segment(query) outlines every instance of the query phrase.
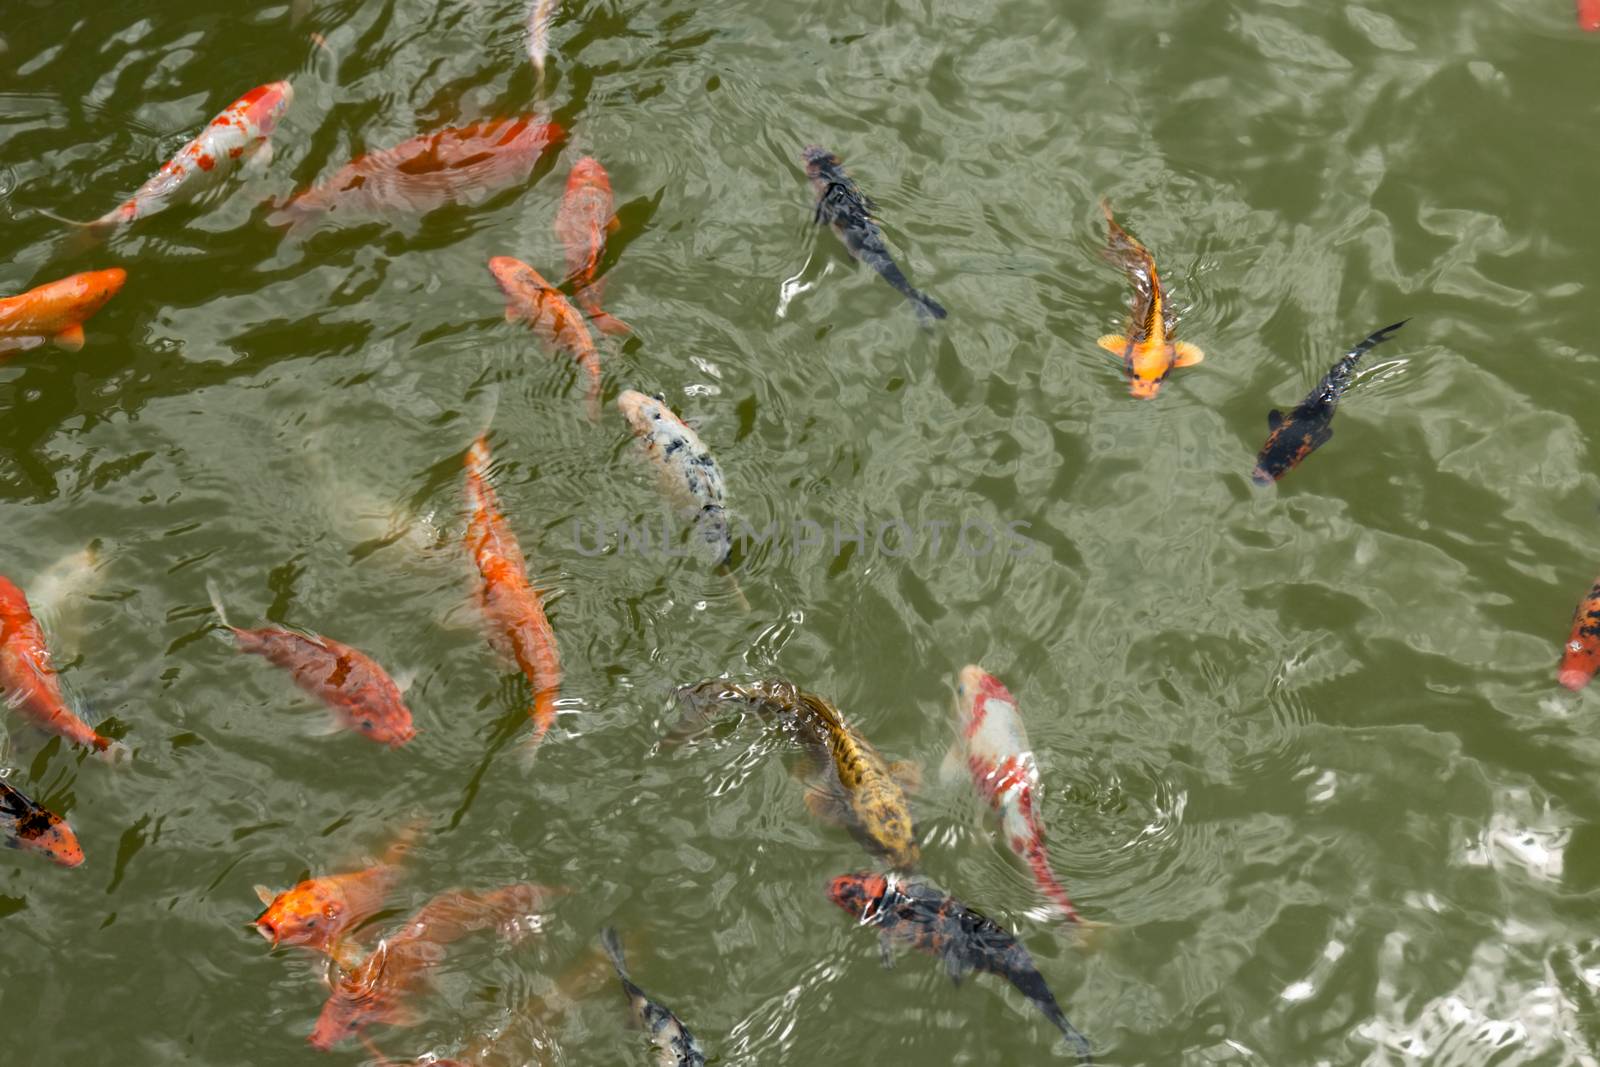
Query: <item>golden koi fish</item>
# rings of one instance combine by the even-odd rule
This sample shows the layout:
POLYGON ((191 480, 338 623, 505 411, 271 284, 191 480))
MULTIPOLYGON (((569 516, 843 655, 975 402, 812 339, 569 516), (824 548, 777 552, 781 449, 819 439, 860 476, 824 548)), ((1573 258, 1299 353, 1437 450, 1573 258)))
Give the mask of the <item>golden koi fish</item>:
POLYGON ((1172 369, 1200 363, 1205 358, 1202 350, 1192 344, 1174 341, 1176 318, 1166 301, 1153 256, 1142 244, 1115 222, 1108 202, 1102 201, 1107 227, 1106 258, 1125 272, 1134 286, 1135 294, 1127 335, 1104 335, 1096 343, 1121 360, 1130 381, 1130 392, 1137 398, 1153 398, 1172 369))

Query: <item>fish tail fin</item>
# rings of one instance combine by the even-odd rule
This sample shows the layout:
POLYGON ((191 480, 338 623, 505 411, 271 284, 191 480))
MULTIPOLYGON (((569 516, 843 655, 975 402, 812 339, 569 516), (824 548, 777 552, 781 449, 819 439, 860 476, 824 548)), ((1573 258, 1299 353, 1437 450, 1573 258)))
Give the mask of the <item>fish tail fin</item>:
POLYGON ((605 335, 615 337, 623 337, 632 334, 632 328, 625 322, 596 307, 590 311, 590 318, 596 329, 605 335))
POLYGON ((542 743, 557 720, 556 702, 558 697, 558 691, 551 689, 543 689, 536 692, 533 705, 528 711, 533 724, 533 732, 525 742, 520 759, 525 771, 531 769, 542 743))
POLYGON ((945 319, 948 314, 947 310, 935 300, 919 290, 912 290, 910 296, 913 301, 917 315, 922 321, 927 322, 945 319))
POLYGON ((1381 343, 1389 339, 1410 320, 1407 318, 1376 331, 1352 348, 1346 356, 1350 359, 1356 359, 1381 343))
POLYGON ((589 380, 585 396, 586 412, 591 423, 597 423, 601 420, 602 378, 598 355, 584 361, 584 371, 589 380))
POLYGON ((498 383, 493 383, 484 390, 485 398, 474 421, 476 428, 475 441, 485 441, 496 418, 501 397, 501 390, 498 383))
POLYGON ((602 947, 620 977, 627 979, 627 973, 623 948, 620 938, 615 928, 611 926, 606 926, 599 931, 599 939, 602 947))
POLYGON ((233 628, 227 617, 225 608, 219 588, 214 578, 208 577, 206 581, 206 588, 212 606, 222 626, 230 630, 233 628))
POLYGON ((86 221, 70 219, 43 208, 32 208, 33 212, 52 221, 81 230, 93 232, 97 234, 102 233, 110 229, 110 225, 103 219, 90 220, 86 221))
POLYGON ((752 608, 732 568, 725 559, 719 568, 727 578, 736 604, 743 614, 749 614, 752 608))

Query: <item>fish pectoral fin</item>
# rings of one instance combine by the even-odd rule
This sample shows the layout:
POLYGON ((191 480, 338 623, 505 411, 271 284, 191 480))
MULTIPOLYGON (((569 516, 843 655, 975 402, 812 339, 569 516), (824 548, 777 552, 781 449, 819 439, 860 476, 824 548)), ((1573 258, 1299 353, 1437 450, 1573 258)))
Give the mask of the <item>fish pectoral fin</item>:
POLYGON ((256 884, 253 888, 260 901, 264 905, 270 905, 276 896, 267 886, 260 884, 256 884))
POLYGON ((888 931, 884 930, 880 935, 879 943, 880 957, 881 964, 885 970, 893 970, 895 966, 894 949, 892 939, 888 931))
POLYGON ((522 317, 521 313, 514 302, 508 301, 504 311, 504 318, 506 322, 511 323, 519 321, 522 317))
POLYGON ((619 217, 614 214, 606 223, 604 228, 607 235, 614 234, 620 230, 621 224, 619 217))
POLYGON ((1280 409, 1273 409, 1269 411, 1267 418, 1268 425, 1270 430, 1276 430, 1281 426, 1284 420, 1284 416, 1280 409))
POLYGON ((53 339, 58 346, 69 351, 77 351, 82 349, 85 343, 85 333, 81 324, 69 327, 59 332, 53 339))
POLYGON ((834 790, 823 787, 811 787, 805 792, 804 803, 809 812, 820 821, 833 825, 846 825, 850 820, 850 812, 847 802, 834 790))
POLYGON ((243 176, 252 178, 262 175, 271 164, 275 157, 272 141, 263 141, 260 145, 246 160, 240 172, 243 176))
POLYGON ((954 985, 959 986, 966 975, 972 968, 954 950, 944 952, 944 960, 946 971, 954 985))
POLYGON ((964 769, 964 761, 959 742, 953 742, 940 764, 938 776, 941 783, 950 784, 958 782, 962 776, 964 769))
POLYGON ((1103 335, 1097 339, 1096 344, 1103 349, 1121 358, 1128 346, 1129 342, 1125 336, 1119 335, 1103 335))
POLYGON ((890 776, 906 793, 919 793, 924 783, 923 768, 919 762, 910 760, 891 762, 887 768, 890 776))
POLYGON ((1175 354, 1174 367, 1188 367, 1202 362, 1205 357, 1203 351, 1195 345, 1185 342, 1179 342, 1174 345, 1175 354))

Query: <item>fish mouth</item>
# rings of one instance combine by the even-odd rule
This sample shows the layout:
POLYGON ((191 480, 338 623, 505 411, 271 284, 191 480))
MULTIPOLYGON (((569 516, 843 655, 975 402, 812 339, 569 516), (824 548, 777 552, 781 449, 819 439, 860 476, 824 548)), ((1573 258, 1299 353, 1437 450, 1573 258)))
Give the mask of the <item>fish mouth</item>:
POLYGON ((807 166, 809 170, 831 163, 837 162, 836 155, 820 145, 813 144, 805 147, 801 153, 801 159, 807 166))
POLYGON ((1251 476, 1252 481, 1257 485, 1262 486, 1270 486, 1277 480, 1275 475, 1262 466, 1258 465, 1253 470, 1251 476))
POLYGON ((277 947, 279 938, 277 930, 272 923, 263 917, 256 920, 249 924, 254 929, 273 947, 277 947))
POLYGON ((1559 684, 1573 691, 1578 691, 1585 687, 1592 677, 1592 673, 1576 668, 1570 668, 1560 671, 1558 678, 1559 684))
POLYGON ((1148 380, 1135 378, 1130 381, 1130 392, 1133 397, 1140 399, 1151 399, 1158 395, 1161 383, 1159 380, 1148 380))

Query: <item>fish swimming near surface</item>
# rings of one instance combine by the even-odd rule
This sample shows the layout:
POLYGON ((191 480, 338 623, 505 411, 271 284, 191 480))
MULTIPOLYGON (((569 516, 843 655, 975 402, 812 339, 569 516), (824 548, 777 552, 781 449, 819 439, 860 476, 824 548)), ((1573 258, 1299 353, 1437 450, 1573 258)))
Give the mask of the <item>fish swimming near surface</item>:
POLYGON ((714 564, 726 564, 732 551, 732 539, 726 507, 725 481, 719 465, 697 433, 665 404, 664 398, 650 396, 634 390, 626 390, 618 396, 617 405, 657 471, 668 496, 676 506, 693 513, 699 540, 714 564))
POLYGON ((662 1067, 704 1067, 707 1059, 696 1038, 671 1010, 651 998, 631 981, 627 972, 620 938, 614 928, 606 927, 600 931, 601 944, 611 960, 629 1002, 635 1024, 647 1033, 656 1050, 655 1063, 662 1067))
POLYGON ((1039 888, 1069 920, 1075 923, 1083 920, 1053 873, 1046 850, 1044 829, 1037 810, 1041 776, 1023 726, 1016 700, 999 680, 976 665, 967 665, 958 675, 958 705, 957 738, 951 750, 951 760, 965 766, 978 792, 1000 816, 1002 832, 1009 847, 1026 862, 1039 888))
POLYGON ((466 454, 466 495, 470 517, 464 540, 479 573, 478 599, 489 628, 491 644, 522 671, 533 691, 534 701, 530 713, 535 729, 528 750, 534 751, 556 721, 563 672, 555 634, 543 608, 541 596, 527 576, 524 557, 516 538, 504 516, 489 478, 490 454, 486 439, 480 436, 466 454))
POLYGON ((806 792, 806 806, 818 819, 847 826, 868 850, 885 857, 896 869, 911 870, 920 864, 921 852, 903 783, 914 784, 917 777, 914 767, 906 763, 889 764, 843 717, 834 704, 779 678, 743 683, 719 678, 680 688, 678 696, 692 707, 708 710, 734 701, 797 732, 825 762, 823 781, 806 792))
POLYGON ((73 351, 81 349, 85 342, 84 323, 101 309, 122 288, 127 274, 121 267, 76 274, 38 287, 16 296, 0 299, 0 362, 10 354, 31 349, 52 341, 61 347, 73 351))
POLYGON ((240 651, 258 655, 288 671, 297 686, 331 708, 339 725, 376 742, 395 748, 416 737, 412 714, 405 703, 399 686, 379 664, 360 651, 326 636, 275 627, 245 629, 230 625, 216 583, 207 581, 207 588, 221 625, 232 633, 240 651))
POLYGON ((819 146, 806 147, 802 154, 808 176, 817 194, 814 222, 831 227, 853 257, 871 266, 894 288, 912 301, 919 315, 927 319, 945 319, 947 310, 926 294, 914 288, 891 257, 882 232, 874 218, 875 206, 844 170, 839 157, 819 146))
POLYGON ((355 871, 307 879, 276 895, 263 885, 256 885, 255 892, 266 909, 250 924, 272 947, 291 945, 331 954, 336 944, 352 930, 383 909, 400 876, 401 864, 416 839, 418 830, 414 825, 401 832, 379 860, 355 871))
POLYGON ((212 186, 246 160, 263 167, 272 160, 271 136, 293 100, 292 84, 283 80, 254 88, 214 117, 197 137, 186 144, 126 201, 97 220, 84 225, 94 233, 110 232, 189 200, 212 186))
POLYGON ((60 736, 73 743, 90 748, 114 760, 126 754, 126 746, 101 735, 68 707, 41 628, 34 617, 24 592, 5 577, 0 577, 0 702, 37 727, 60 736))
POLYGON ((1600 667, 1600 580, 1598 578, 1574 613, 1571 631, 1558 670, 1558 679, 1561 685, 1574 691, 1579 691, 1587 685, 1600 667))
POLYGON ((70 825, 57 814, 36 803, 20 791, 0 779, 0 842, 7 846, 37 853, 65 867, 74 868, 84 863, 84 853, 70 825))
POLYGON ((1579 24, 1582 29, 1592 32, 1600 31, 1600 0, 1577 0, 1577 11, 1579 24))
POLYGON ((892 967, 894 944, 902 943, 942 959, 952 980, 958 983, 968 972, 979 971, 1002 977, 1025 995, 1063 1034, 1083 1065, 1092 1064, 1092 1049, 1087 1039, 1066 1017, 1026 949, 1015 937, 991 920, 930 885, 897 880, 873 873, 854 873, 833 878, 827 890, 831 900, 863 926, 876 926, 880 934, 880 950, 885 967, 892 967))
POLYGON ((1167 301, 1152 254, 1115 221, 1108 202, 1101 201, 1107 227, 1107 244, 1104 254, 1109 261, 1124 271, 1134 286, 1135 297, 1126 335, 1104 335, 1097 340, 1098 345, 1121 360, 1129 380, 1131 394, 1138 398, 1154 398, 1163 382, 1174 368, 1191 366, 1202 361, 1205 355, 1197 346, 1173 339, 1177 318, 1167 301))
POLYGON ((362 962, 351 968, 340 965, 330 994, 308 1039, 315 1048, 325 1051, 375 1025, 411 1025, 412 1013, 409 1002, 426 989, 429 972, 444 960, 444 947, 478 931, 497 930, 507 942, 515 944, 539 928, 538 911, 560 891, 522 882, 483 892, 451 891, 434 896, 399 928, 385 936, 362 962))
POLYGON ((358 157, 322 182, 285 202, 267 218, 270 224, 288 226, 293 234, 330 219, 338 221, 348 218, 365 221, 391 213, 424 214, 447 204, 479 201, 494 193, 526 181, 548 148, 563 139, 562 127, 532 115, 447 129, 413 138, 393 147, 358 157))
POLYGON ((1271 410, 1268 416, 1269 434, 1258 455, 1251 479, 1258 485, 1268 485, 1278 480, 1331 438, 1333 432, 1331 424, 1339 400, 1352 383, 1357 362, 1367 352, 1389 338, 1409 320, 1401 320, 1374 333, 1359 343, 1334 365, 1310 394, 1286 415, 1278 409, 1271 410))
POLYGON ((545 73, 546 60, 549 54, 550 30, 559 6, 559 0, 531 0, 528 11, 527 22, 526 45, 530 61, 537 72, 538 84, 542 86, 545 73))
POLYGON ((596 276, 600 259, 604 251, 607 234, 616 230, 618 223, 613 210, 613 195, 608 175, 602 165, 592 157, 582 156, 573 167, 553 227, 563 244, 567 277, 564 283, 574 286, 574 299, 602 333, 616 335, 629 334, 629 326, 600 309, 604 281, 596 276))
POLYGON ((527 264, 511 257, 499 256, 489 259, 489 269, 507 300, 505 317, 508 322, 525 322, 548 347, 571 356, 587 379, 586 403, 590 421, 598 421, 602 383, 600 357, 582 313, 559 291, 527 264))

